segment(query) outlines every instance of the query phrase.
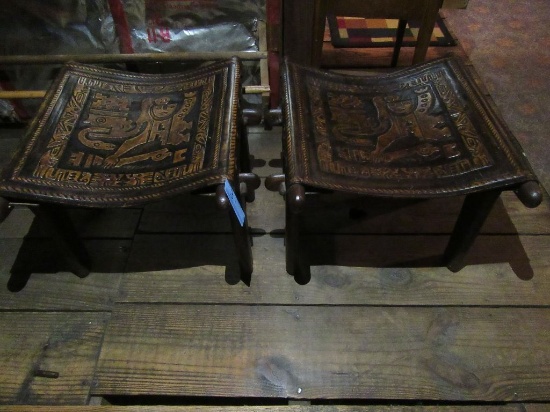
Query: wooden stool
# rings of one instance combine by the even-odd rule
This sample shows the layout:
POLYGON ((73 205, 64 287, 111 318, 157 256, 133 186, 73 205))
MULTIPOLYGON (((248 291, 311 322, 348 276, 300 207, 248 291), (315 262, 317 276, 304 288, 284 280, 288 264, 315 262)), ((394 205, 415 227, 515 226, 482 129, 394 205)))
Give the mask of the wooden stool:
POLYGON ((463 260, 493 205, 503 190, 513 190, 527 207, 537 207, 543 199, 536 179, 519 145, 484 94, 480 91, 469 70, 458 59, 450 57, 418 65, 383 76, 373 77, 357 77, 332 74, 287 62, 283 69, 284 99, 284 176, 272 176, 266 180, 266 188, 286 193, 286 269, 302 285, 310 280, 310 267, 301 240, 301 215, 307 192, 319 190, 345 192, 384 198, 428 198, 467 195, 443 258, 443 264, 454 272, 463 268, 463 260))
POLYGON ((240 222, 230 203, 245 210, 245 199, 251 201, 260 182, 258 177, 251 173, 246 132, 241 116, 239 104, 241 85, 239 60, 233 59, 183 73, 164 75, 134 74, 79 64, 66 64, 50 89, 38 114, 31 124, 19 149, 2 172, 0 183, 0 222, 5 218, 14 203, 27 203, 53 232, 70 270, 80 277, 86 276, 90 270, 88 258, 61 206, 77 206, 91 208, 113 208, 143 205, 180 194, 214 192, 217 205, 228 214, 231 223, 242 280, 249 285, 253 268, 251 246, 246 216, 240 222))

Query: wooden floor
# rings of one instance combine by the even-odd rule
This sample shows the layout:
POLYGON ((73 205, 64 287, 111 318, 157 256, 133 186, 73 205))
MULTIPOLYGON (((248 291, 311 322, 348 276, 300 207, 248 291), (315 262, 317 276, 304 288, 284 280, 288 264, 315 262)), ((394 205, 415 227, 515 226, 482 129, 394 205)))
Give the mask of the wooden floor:
MULTIPOLYGON (((403 411, 550 411, 550 202, 547 196, 539 209, 525 209, 511 192, 502 196, 468 258, 468 266, 457 274, 436 266, 460 207, 460 198, 401 203, 387 207, 375 202, 320 197, 309 205, 308 250, 314 263, 310 284, 298 286, 284 270, 284 205, 281 197, 262 188, 248 211, 254 235, 254 272, 251 287, 235 282, 231 261, 232 244, 229 229, 208 198, 180 198, 138 209, 95 212, 72 211, 80 234, 92 254, 94 272, 85 279, 77 278, 60 268, 47 237, 28 209, 15 210, 0 227, 0 400, 0 411, 82 410, 137 411, 403 411), (33 272, 29 278, 9 274, 33 272)), ((262 178, 281 171, 280 149, 281 128, 266 131, 259 127, 249 130, 255 170, 262 178)), ((0 160, 4 162, 19 139, 17 130, 0 130, 0 160)))

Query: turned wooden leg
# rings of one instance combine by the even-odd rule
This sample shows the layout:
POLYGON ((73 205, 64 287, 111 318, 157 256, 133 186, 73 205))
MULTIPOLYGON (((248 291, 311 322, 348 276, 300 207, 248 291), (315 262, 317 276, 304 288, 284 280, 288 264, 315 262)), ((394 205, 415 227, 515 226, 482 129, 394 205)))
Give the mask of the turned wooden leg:
POLYGON ((239 181, 240 185, 245 185, 244 190, 241 189, 241 195, 243 195, 247 203, 252 203, 255 199, 255 190, 258 189, 261 184, 261 180, 256 174, 252 173, 239 173, 239 181))
POLYGON ((70 219, 63 207, 61 206, 48 205, 44 204, 30 208, 51 235, 52 239, 64 260, 68 270, 81 278, 88 276, 90 272, 91 261, 87 252, 80 239, 79 239, 70 219))
POLYGON ((528 208, 534 208, 538 206, 542 203, 543 197, 542 190, 538 182, 534 181, 528 181, 523 183, 517 188, 514 191, 519 200, 528 208))
MULTIPOLYGON (((216 195, 217 204, 220 209, 227 211, 229 217, 233 235, 237 256, 240 272, 240 279, 248 286, 250 286, 253 269, 253 263, 251 239, 248 226, 248 222, 246 218, 242 227, 239 221, 229 202, 229 200, 225 194, 224 185, 217 186, 216 195)), ((239 198, 240 203, 246 213, 246 203, 240 194, 237 192, 236 194, 239 198)))
POLYGON ((407 23, 407 20, 400 19, 398 25, 396 36, 396 40, 393 52, 391 63, 391 67, 397 67, 398 60, 404 37, 407 23))
POLYGON ((293 276, 298 284, 307 284, 311 278, 310 268, 305 249, 301 241, 301 213, 305 203, 305 191, 303 186, 298 184, 293 184, 286 190, 286 213, 285 238, 286 268, 288 273, 293 276))
POLYGON ((480 192, 467 195, 456 223, 443 257, 444 263, 451 271, 457 272, 464 267, 464 258, 472 245, 482 226, 493 207, 501 192, 500 190, 494 190, 492 191, 480 192))

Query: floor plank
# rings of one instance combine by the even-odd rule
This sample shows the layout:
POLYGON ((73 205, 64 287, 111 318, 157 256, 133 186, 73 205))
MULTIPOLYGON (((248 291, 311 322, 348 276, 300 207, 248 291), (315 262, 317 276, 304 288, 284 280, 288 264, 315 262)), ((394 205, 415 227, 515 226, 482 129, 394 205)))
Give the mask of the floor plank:
MULTIPOLYGON (((451 233, 461 207, 463 198, 449 199, 445 198, 419 201, 391 201, 372 198, 357 198, 344 195, 318 195, 308 203, 304 219, 304 230, 315 233, 451 233), (360 217, 354 219, 350 218, 350 208, 360 217)), ((145 207, 139 226, 140 233, 229 233, 230 229, 226 216, 217 210, 212 198, 197 196, 187 196, 172 199, 145 207)), ((497 203, 482 229, 482 233, 550 234, 550 202, 545 202, 541 207, 534 209, 525 208, 512 193, 504 193, 497 203)), ((256 193, 256 200, 248 205, 247 212, 252 232, 258 234, 277 232, 281 233, 284 229, 285 221, 284 216, 285 212, 284 199, 277 193, 268 191, 262 186, 256 193)))
POLYGON ((264 178, 274 173, 280 173, 282 168, 281 154, 282 148, 282 127, 277 126, 270 130, 260 130, 258 127, 250 129, 248 137, 250 152, 253 157, 253 172, 262 178, 264 178))
POLYGON ((106 323, 109 317, 108 313, 32 312, 0 312, 0 368, 3 372, 0 376, 0 404, 38 404, 61 405, 87 404, 90 389, 106 323), (55 372, 59 376, 50 378, 39 376, 38 370, 55 372))
POLYGON ((118 296, 121 277, 125 267, 131 244, 130 240, 91 239, 84 241, 92 261, 92 273, 83 279, 63 270, 63 264, 59 262, 53 249, 47 239, 0 239, 0 309, 15 310, 71 310, 104 311, 110 310, 118 296))
POLYGON ((287 406, 223 406, 162 406, 158 405, 152 406, 62 406, 55 407, 41 406, 0 406, 0 412, 51 412, 55 411, 64 412, 170 412, 270 412, 542 412, 548 410, 549 404, 531 404, 517 403, 506 405, 426 406, 383 406, 379 405, 359 406, 341 405, 287 406))
MULTIPOLYGON (((307 203, 304 213, 304 230, 313 233, 340 233, 344 234, 377 233, 448 233, 452 231, 462 205, 463 197, 410 201, 369 198, 361 198, 345 195, 316 195, 307 203), (350 208, 354 211, 357 217, 350 219, 350 208)), ((550 234, 550 202, 544 202, 539 208, 529 209, 523 206, 513 193, 505 192, 497 202, 481 230, 481 233, 538 234, 550 234)), ((259 233, 282 231, 284 227, 285 208, 283 198, 279 195, 262 188, 258 191, 256 201, 248 207, 250 224, 259 233)), ((184 226, 186 219, 182 219, 176 227, 184 226)))
POLYGON ((550 309, 518 308, 480 308, 342 307, 207 305, 143 305, 125 304, 116 306, 106 334, 98 366, 97 385, 93 390, 94 395, 141 395, 145 394, 223 396, 341 399, 349 398, 484 401, 507 401, 550 400, 547 383, 550 378, 550 309))
MULTIPOLYGON (((202 260, 196 257, 205 246, 213 243, 209 237, 173 236, 145 236, 137 238, 129 260, 136 271, 123 274, 119 302, 237 303, 262 304, 392 305, 397 302, 401 305, 469 305, 548 306, 550 302, 550 265, 546 252, 550 246, 550 237, 539 236, 503 237, 496 243, 493 236, 484 237, 475 245, 470 258, 473 262, 498 262, 470 265, 455 274, 442 267, 424 267, 388 268, 335 266, 334 261, 312 267, 312 281, 306 286, 297 285, 285 271, 284 256, 284 238, 268 236, 255 237, 253 251, 255 267, 250 288, 243 284, 231 285, 224 281, 224 263, 203 256, 202 260), (514 270, 514 266, 534 273, 528 280, 521 279, 514 270), (166 270, 155 270, 155 264, 147 265, 149 260, 162 261, 166 270), (193 259, 198 266, 181 269, 193 259), (511 264, 505 261, 513 256, 518 256, 511 264), (182 245, 191 245, 190 250, 182 245)), ((337 244, 346 245, 353 241, 365 250, 379 246, 374 251, 391 255, 395 249, 391 247, 384 251, 385 245, 400 239, 377 236, 354 238, 339 235, 337 244)), ((437 237, 404 237, 411 247, 417 246, 422 252, 426 243, 441 248, 441 238, 437 237)), ((326 237, 311 237, 310 245, 317 248, 320 256, 331 255, 330 248, 336 246, 326 243, 326 237)), ((341 258, 351 263, 361 263, 353 249, 348 248, 341 258)))

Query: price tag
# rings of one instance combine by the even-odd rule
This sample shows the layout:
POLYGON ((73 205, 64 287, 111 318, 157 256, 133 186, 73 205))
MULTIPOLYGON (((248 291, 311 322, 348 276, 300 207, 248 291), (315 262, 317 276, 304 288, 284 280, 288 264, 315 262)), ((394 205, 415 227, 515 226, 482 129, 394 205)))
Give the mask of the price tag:
POLYGON ((224 184, 224 189, 227 196, 234 211, 241 226, 245 225, 244 224, 245 218, 245 214, 237 197, 231 185, 227 179, 224 184))

